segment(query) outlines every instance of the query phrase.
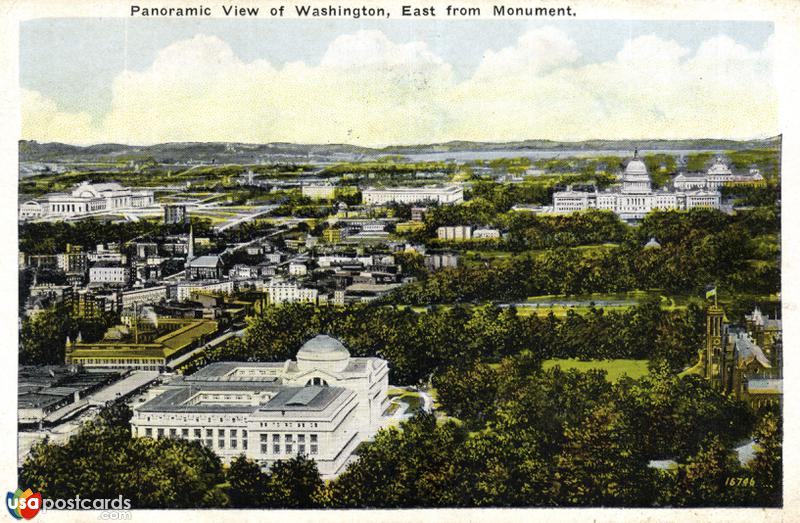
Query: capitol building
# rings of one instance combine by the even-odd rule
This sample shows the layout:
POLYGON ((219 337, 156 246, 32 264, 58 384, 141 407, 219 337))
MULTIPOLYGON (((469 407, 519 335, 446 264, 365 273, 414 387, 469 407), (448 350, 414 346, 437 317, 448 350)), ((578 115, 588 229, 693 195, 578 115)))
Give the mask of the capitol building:
POLYGON ((373 357, 352 357, 342 343, 326 335, 318 335, 304 344, 298 351, 295 359, 282 362, 215 362, 190 375, 176 378, 162 386, 149 401, 135 407, 131 423, 134 436, 157 438, 179 438, 198 441, 212 450, 226 462, 242 454, 257 462, 266 470, 276 461, 302 455, 315 460, 323 480, 333 478, 343 471, 357 446, 374 435, 384 423, 383 413, 388 406, 388 365, 385 360, 373 357))
POLYGON ((639 158, 637 150, 620 177, 621 184, 603 191, 585 192, 569 189, 553 193, 553 213, 569 213, 593 208, 613 211, 623 220, 640 220, 648 213, 655 210, 686 210, 694 208, 709 208, 720 209, 721 195, 716 189, 700 188, 691 190, 667 189, 653 190, 651 180, 644 162, 639 158))

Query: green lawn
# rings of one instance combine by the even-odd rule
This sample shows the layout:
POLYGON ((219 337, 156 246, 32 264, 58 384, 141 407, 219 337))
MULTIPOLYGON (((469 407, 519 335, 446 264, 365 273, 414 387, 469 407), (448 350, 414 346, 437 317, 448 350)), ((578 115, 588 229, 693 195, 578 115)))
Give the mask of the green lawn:
POLYGON ((607 372, 607 379, 612 382, 617 381, 622 375, 626 375, 632 378, 637 379, 648 374, 648 360, 615 359, 609 360, 601 360, 581 361, 573 359, 551 359, 543 361, 543 369, 547 370, 557 365, 563 370, 574 369, 583 372, 593 369, 603 370, 607 372))

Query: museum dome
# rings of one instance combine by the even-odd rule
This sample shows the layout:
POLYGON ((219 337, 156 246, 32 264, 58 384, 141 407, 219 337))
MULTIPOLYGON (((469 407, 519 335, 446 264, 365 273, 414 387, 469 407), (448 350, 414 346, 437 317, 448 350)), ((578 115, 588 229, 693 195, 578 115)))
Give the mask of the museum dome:
POLYGON ((349 365, 350 353, 341 342, 336 339, 326 335, 318 335, 308 341, 301 347, 296 356, 299 370, 309 370, 318 369, 336 372, 341 372, 349 365))

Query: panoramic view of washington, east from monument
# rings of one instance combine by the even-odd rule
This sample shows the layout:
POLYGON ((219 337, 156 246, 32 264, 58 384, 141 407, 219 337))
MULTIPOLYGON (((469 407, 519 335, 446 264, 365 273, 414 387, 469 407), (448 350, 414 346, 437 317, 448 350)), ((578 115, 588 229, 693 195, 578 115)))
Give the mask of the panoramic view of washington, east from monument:
POLYGON ((21 22, 19 40, 20 134, 16 209, 18 236, 17 486, 7 495, 11 516, 29 518, 32 500, 61 509, 57 500, 124 500, 136 520, 138 509, 332 509, 609 507, 647 508, 783 507, 783 322, 781 286, 781 194, 783 141, 774 76, 776 35, 772 21, 585 20, 578 18, 403 19, 396 5, 388 17, 306 19, 185 17, 34 18, 21 22))

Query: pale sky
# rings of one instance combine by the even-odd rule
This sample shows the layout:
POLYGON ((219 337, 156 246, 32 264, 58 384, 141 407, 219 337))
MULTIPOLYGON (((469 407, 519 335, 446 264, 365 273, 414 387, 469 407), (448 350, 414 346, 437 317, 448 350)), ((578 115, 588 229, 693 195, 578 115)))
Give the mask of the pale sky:
POLYGON ((20 64, 23 101, 23 138, 81 144, 108 142, 147 144, 170 141, 209 141, 333 143, 372 145, 427 143, 454 140, 500 141, 543 138, 554 140, 672 138, 751 138, 777 135, 777 104, 772 75, 772 24, 760 22, 570 21, 540 23, 492 20, 449 21, 361 20, 81 19, 38 19, 21 25, 20 64))

